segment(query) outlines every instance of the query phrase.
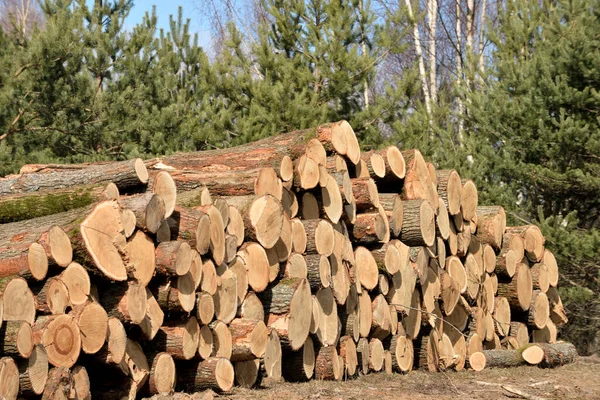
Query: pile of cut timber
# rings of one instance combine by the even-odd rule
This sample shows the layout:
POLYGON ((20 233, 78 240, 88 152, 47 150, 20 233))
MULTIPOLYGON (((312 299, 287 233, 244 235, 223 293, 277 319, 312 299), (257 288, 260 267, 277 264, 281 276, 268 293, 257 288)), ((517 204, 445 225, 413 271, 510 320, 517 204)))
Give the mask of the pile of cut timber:
POLYGON ((354 131, 345 120, 312 129, 284 134, 235 148, 175 155, 158 160, 70 165, 27 165, 20 175, 0 179, 0 216, 5 223, 0 230, 0 397, 37 396, 44 398, 89 398, 95 392, 102 398, 128 398, 172 391, 231 390, 234 385, 253 387, 264 379, 298 381, 314 379, 340 380, 371 372, 404 373, 416 368, 432 371, 505 367, 527 363, 550 367, 573 361, 577 353, 571 344, 556 342, 557 326, 568 321, 556 288, 559 269, 536 226, 507 227, 502 206, 479 206, 476 186, 453 170, 438 170, 416 150, 400 150, 394 146, 361 154, 354 131))

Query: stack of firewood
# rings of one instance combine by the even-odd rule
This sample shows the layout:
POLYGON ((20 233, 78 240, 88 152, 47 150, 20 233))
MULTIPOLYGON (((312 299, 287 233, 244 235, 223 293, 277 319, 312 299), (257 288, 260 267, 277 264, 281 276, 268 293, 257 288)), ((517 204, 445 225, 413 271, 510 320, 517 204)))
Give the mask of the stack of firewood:
POLYGON ((340 380, 377 371, 405 373, 413 369, 439 370, 509 366, 526 363, 553 366, 572 361, 577 356, 572 344, 556 342, 557 326, 568 321, 557 291, 558 270, 554 255, 544 247, 544 237, 536 226, 507 227, 502 206, 479 206, 477 190, 472 180, 463 180, 455 170, 437 170, 416 150, 385 149, 362 153, 352 127, 344 121, 302 131, 291 132, 235 148, 173 155, 159 160, 69 165, 26 165, 19 175, 0 179, 0 268, 0 397, 88 398, 97 392, 103 398, 124 398, 179 390, 195 392, 208 388, 227 392, 235 385, 254 387, 264 379, 298 381, 314 379, 340 380))

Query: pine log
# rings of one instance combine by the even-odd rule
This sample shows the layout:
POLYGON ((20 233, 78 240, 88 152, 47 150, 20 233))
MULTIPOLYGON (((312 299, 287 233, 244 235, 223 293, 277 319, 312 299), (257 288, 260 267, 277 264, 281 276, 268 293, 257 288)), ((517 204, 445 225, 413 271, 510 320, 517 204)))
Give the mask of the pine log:
POLYGON ((301 348, 297 351, 285 355, 282 359, 282 374, 286 381, 297 382, 304 382, 309 380, 313 377, 315 370, 315 351, 313 342, 310 336, 307 336, 301 348))
POLYGON ((373 299, 371 305, 372 313, 371 330, 370 337, 382 340, 391 334, 391 318, 390 308, 383 294, 379 294, 373 299))
POLYGON ((169 241, 160 243, 156 248, 155 252, 156 256, 156 274, 170 276, 179 276, 187 274, 190 270, 192 258, 192 251, 189 244, 183 241, 169 241))
POLYGON ((353 226, 352 233, 353 243, 360 245, 373 245, 377 243, 384 243, 389 241, 389 225, 387 217, 384 210, 380 208, 377 211, 359 214, 356 215, 356 220, 353 226))
POLYGON ((498 287, 498 296, 506 297, 512 307, 517 310, 526 311, 529 309, 532 298, 533 284, 530 270, 527 264, 519 263, 515 273, 509 283, 499 282, 498 287))
POLYGON ((6 321, 0 328, 0 351, 3 355, 13 357, 29 358, 34 350, 34 344, 32 328, 28 322, 22 321, 6 321))
POLYGON ((66 400, 71 397, 72 388, 74 383, 73 378, 69 369, 65 367, 58 367, 50 370, 42 395, 42 400, 53 400, 55 399, 66 400))
POLYGON ((548 319, 546 326, 542 329, 534 329, 532 333, 532 338, 533 342, 538 343, 555 343, 557 340, 558 330, 556 326, 552 320, 548 319))
POLYGON ((253 292, 248 292, 244 299, 241 303, 238 309, 236 316, 239 318, 258 320, 265 321, 265 314, 263 305, 261 301, 257 295, 253 292))
POLYGON ((415 368, 431 372, 435 372, 438 371, 440 361, 439 342, 439 336, 436 330, 432 329, 429 333, 420 335, 413 342, 415 354, 414 359, 415 368))
POLYGON ((465 221, 469 221, 473 219, 476 215, 478 204, 478 192, 476 186, 472 180, 462 180, 461 205, 461 212, 462 216, 465 221))
POLYGON ((406 373, 413 369, 414 352, 412 340, 403 335, 396 335, 391 338, 389 351, 392 355, 392 367, 395 372, 406 373))
POLYGON ((578 355, 577 350, 574 345, 568 342, 558 342, 560 343, 549 344, 541 343, 537 344, 544 352, 543 358, 539 365, 543 368, 552 368, 576 362, 578 355))
POLYGON ((445 316, 452 314, 458 303, 461 297, 460 293, 460 289, 459 283, 450 276, 446 271, 440 270, 439 273, 439 280, 441 292, 441 307, 443 312, 445 316))
POLYGON ((153 340, 160 328, 163 324, 164 320, 164 313, 160 306, 160 305, 150 290, 146 287, 146 314, 143 320, 139 325, 142 332, 145 338, 149 340, 153 340))
POLYGON ((261 374, 272 381, 277 382, 281 381, 282 377, 282 352, 278 334, 275 329, 271 329, 269 335, 265 351, 260 360, 260 364, 261 374))
POLYGON ((125 189, 143 185, 147 183, 148 179, 148 174, 145 166, 141 158, 127 161, 94 166, 85 169, 75 170, 56 171, 43 173, 30 173, 8 178, 4 178, 0 180, 0 194, 22 193, 33 192, 44 190, 55 190, 80 185, 115 183, 121 189, 125 189))
POLYGON ((533 288, 540 290, 544 293, 548 291, 549 285, 549 273, 548 269, 546 265, 542 263, 536 263, 531 266, 530 270, 532 276, 533 288))
POLYGON ((196 318, 191 316, 185 324, 172 324, 162 326, 154 339, 151 343, 153 350, 157 352, 165 352, 169 354, 174 358, 180 360, 188 360, 194 357, 198 349, 199 339, 199 326, 196 318))
POLYGON ((357 348, 358 368, 359 374, 366 375, 369 371, 369 365, 370 357, 369 350, 370 352, 369 341, 365 338, 361 338, 357 344, 357 348))
POLYGON ((434 210, 438 208, 438 196, 434 186, 431 180, 431 176, 422 155, 419 150, 407 150, 401 152, 405 161, 406 171, 403 188, 403 199, 410 200, 418 200, 416 199, 426 200, 434 210))
POLYGON ((320 347, 317 353, 315 364, 315 379, 320 380, 341 380, 342 374, 339 372, 344 370, 340 368, 338 354, 335 347, 320 347))
POLYGON ((477 225, 477 236, 482 243, 486 243, 498 250, 502 247, 502 241, 506 225, 506 215, 503 207, 499 206, 478 206, 476 210, 478 220, 477 225))
POLYGON ((147 299, 145 287, 134 281, 120 284, 112 284, 106 288, 101 300, 104 308, 110 317, 115 316, 124 323, 129 323, 138 324, 142 322, 146 314, 147 299))
POLYGON ((548 298, 545 293, 539 290, 533 290, 530 305, 527 312, 522 312, 517 315, 519 320, 526 323, 535 329, 543 329, 550 317, 550 307, 548 298))
POLYGON ((373 371, 378 372, 382 370, 384 365, 384 350, 382 342, 376 338, 371 338, 369 341, 369 369, 373 371))
POLYGON ((371 250, 371 253, 379 269, 385 271, 391 275, 392 275, 398 272, 401 264, 407 262, 407 254, 402 254, 401 250, 405 245, 398 240, 391 240, 391 241, 371 250))
POLYGON ((454 327, 461 332, 465 330, 467 326, 469 321, 470 313, 471 309, 464 297, 460 296, 457 304, 453 311, 450 315, 446 316, 444 325, 448 325, 454 327))
POLYGON ((418 290, 413 290, 411 300, 410 307, 406 313, 402 320, 402 324, 405 332, 408 337, 414 340, 418 337, 420 331, 422 318, 421 309, 421 301, 420 294, 418 290))
POLYGON ((513 321, 510 326, 509 336, 517 341, 518 348, 522 347, 529 343, 529 335, 527 327, 524 323, 513 321))
POLYGON ((0 291, 1 297, 4 321, 25 321, 30 324, 34 324, 35 315, 36 311, 35 306, 35 299, 26 281, 22 278, 13 278, 0 281, 0 291))
POLYGON ((45 314, 64 314, 66 309, 70 304, 69 292, 66 285, 57 277, 52 277, 45 281, 42 286, 32 287, 33 294, 35 295, 35 305, 38 312, 45 314))
POLYGON ((74 318, 70 315, 47 316, 42 320, 38 319, 33 327, 34 331, 34 336, 41 334, 41 343, 46 350, 49 362, 54 366, 59 367, 63 366, 69 368, 73 366, 80 354, 81 348, 81 333, 74 318))
POLYGON ((108 327, 106 335, 106 342, 98 352, 94 354, 94 359, 104 364, 120 364, 124 358, 127 340, 126 332, 122 322, 117 318, 111 316, 108 320, 108 327))
POLYGON ((436 235, 440 237, 444 240, 448 239, 450 232, 450 222, 448 213, 446 205, 444 200, 440 196, 438 203, 438 208, 436 213, 435 220, 436 235))
MULTIPOLYGON (((19 374, 19 390, 22 395, 29 396, 34 396, 42 394, 48 378, 48 358, 45 350, 43 346, 39 344, 33 348, 33 351, 27 360, 21 360, 18 362, 19 374)), ((2 390, 0 390, 0 395, 2 394, 2 390)))
POLYGON ((364 247, 360 246, 355 249, 356 271, 357 275, 356 278, 365 289, 370 290, 376 287, 378 280, 378 268, 375 259, 369 250, 364 247))
POLYGON ((339 340, 340 334, 340 322, 339 322, 337 305, 331 288, 323 288, 317 292, 316 297, 318 308, 318 323, 316 331, 316 336, 320 346, 335 346, 339 340))
POLYGON ((507 227, 506 231, 510 233, 518 234, 522 237, 524 246, 525 254, 530 261, 535 262, 541 261, 544 255, 545 249, 544 245, 545 239, 538 227, 534 225, 524 225, 526 226, 511 227, 507 227))
POLYGON ((503 297, 495 297, 495 305, 493 314, 493 318, 496 332, 499 336, 503 337, 508 335, 511 327, 511 315, 510 306, 507 299, 503 297))
POLYGON ((333 252, 334 244, 334 232, 332 224, 325 220, 313 219, 303 221, 304 228, 306 235, 306 246, 305 250, 307 254, 318 254, 328 256, 333 252))
POLYGON ((339 356, 343 359, 344 367, 344 375, 347 379, 356 375, 358 363, 358 358, 356 348, 356 344, 351 336, 342 336, 339 341, 338 348, 339 356))
POLYGON ((303 344, 309 332, 312 312, 312 303, 310 291, 310 287, 306 279, 299 279, 292 278, 282 280, 270 287, 259 295, 267 315, 268 326, 276 329, 281 340, 282 348, 294 351, 299 349, 303 344))
POLYGON ((210 357, 214 350, 214 340, 213 333, 211 329, 208 325, 204 325, 200 327, 199 337, 198 350, 198 354, 202 360, 206 359, 210 357))
POLYGON ((316 254, 311 254, 304 257, 307 272, 306 276, 310 285, 312 291, 316 291, 320 289, 329 287, 331 283, 331 266, 327 256, 316 254))
POLYGON ((536 344, 537 345, 531 345, 521 349, 515 350, 482 350, 486 358, 486 367, 495 368, 506 368, 515 367, 528 364, 531 365, 538 365, 543 360, 544 352, 540 346, 536 344))
POLYGON ((558 292, 555 287, 550 287, 546 293, 549 301, 550 307, 550 317, 554 323, 558 326, 565 325, 568 321, 568 319, 563 305, 558 292))
POLYGON ((81 348, 85 354, 93 354, 99 351, 105 343, 108 326, 108 315, 102 306, 96 302, 89 301, 85 303, 74 307, 69 314, 74 318, 81 334, 81 348))
POLYGON ((238 256, 244 264, 248 273, 248 282, 251 288, 256 292, 260 292, 265 290, 270 280, 270 263, 266 251, 260 244, 247 242, 242 247, 238 253, 238 256))
POLYGON ((229 325, 229 329, 231 333, 232 341, 232 349, 231 362, 249 361, 255 359, 261 358, 265 353, 269 339, 269 333, 267 328, 263 321, 249 319, 235 318, 229 325))
POLYGON ((252 359, 254 360, 242 361, 238 362, 234 364, 235 380, 238 386, 245 388, 252 388, 259 385, 262 380, 262 372, 260 368, 260 359, 252 359))
POLYGON ((379 205, 379 194, 375 182, 370 178, 356 178, 351 180, 352 191, 356 206, 357 211, 362 212, 372 209, 376 209, 379 205))
POLYGON ((90 278, 86 269, 76 262, 72 262, 59 276, 59 278, 65 285, 69 293, 69 299, 72 306, 75 306, 83 304, 87 301, 90 294, 91 283, 90 278))
POLYGON ((136 226, 141 229, 152 233, 156 233, 165 217, 165 204, 163 199, 159 195, 152 193, 144 193, 120 198, 119 202, 122 208, 131 210, 134 214, 136 218, 136 226))
POLYGON ((466 363, 467 367, 477 372, 481 371, 487 366, 487 362, 486 357, 481 351, 471 353, 468 358, 466 363))
POLYGON ((143 285, 148 285, 156 270, 156 258, 154 246, 154 243, 151 238, 142 231, 137 231, 129 239, 127 245, 130 263, 133 267, 132 275, 143 285))
POLYGON ((472 301, 476 300, 483 282, 484 275, 483 268, 481 268, 475 259, 471 254, 468 254, 465 260, 465 264, 464 265, 466 273, 467 281, 467 289, 465 293, 468 299, 472 301))
POLYGON ((245 264, 241 258, 236 256, 233 261, 229 265, 229 270, 236 276, 237 288, 236 292, 237 302, 237 306, 241 305, 248 292, 249 283, 248 272, 245 264))
POLYGON ((444 200, 448 207, 449 214, 456 215, 460 213, 461 200, 462 194, 462 186, 459 174, 454 170, 436 170, 436 176, 438 181, 437 190, 441 198, 444 200))
POLYGON ((432 246, 435 238, 435 224, 434 220, 435 216, 434 209, 425 200, 408 200, 403 202, 403 223, 400 236, 402 241, 409 246, 432 246))
POLYGON ((542 263, 547 266, 548 272, 548 277, 549 285, 554 288, 558 285, 558 280, 559 276, 558 267, 556 260, 553 254, 549 249, 545 249, 544 254, 542 259, 542 263))
POLYGON ((219 392, 230 392, 233 386, 235 374, 233 366, 229 360, 221 357, 212 357, 202 361, 183 364, 179 365, 183 368, 178 368, 177 374, 178 386, 183 389, 189 392, 196 392, 209 389, 219 392))
POLYGON ((170 393, 174 391, 176 380, 176 366, 172 356, 165 352, 161 352, 149 355, 148 360, 150 367, 147 390, 149 394, 170 393))

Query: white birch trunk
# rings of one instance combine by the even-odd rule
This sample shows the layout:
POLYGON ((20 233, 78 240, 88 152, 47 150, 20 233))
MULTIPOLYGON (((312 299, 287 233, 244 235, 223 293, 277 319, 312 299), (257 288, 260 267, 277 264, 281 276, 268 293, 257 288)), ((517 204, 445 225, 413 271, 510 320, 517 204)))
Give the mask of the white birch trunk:
POLYGON ((437 13, 437 0, 427 0, 427 11, 429 30, 429 78, 431 102, 435 104, 437 101, 437 77, 436 64, 437 60, 436 55, 436 35, 437 13))

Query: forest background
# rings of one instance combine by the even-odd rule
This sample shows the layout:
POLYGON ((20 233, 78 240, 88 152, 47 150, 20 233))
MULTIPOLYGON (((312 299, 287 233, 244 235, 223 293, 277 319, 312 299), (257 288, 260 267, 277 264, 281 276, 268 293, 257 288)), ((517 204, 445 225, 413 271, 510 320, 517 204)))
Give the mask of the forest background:
POLYGON ((560 292, 570 319, 559 335, 574 342, 583 355, 600 351, 600 0, 191 0, 194 6, 173 16, 158 15, 147 1, 136 5, 130 0, 0 0, 0 176, 17 172, 24 163, 71 162, 117 160, 231 146, 325 122, 346 119, 353 125, 364 151, 392 144, 408 149, 417 148, 439 168, 455 168, 462 176, 474 179, 480 192, 480 204, 502 204, 512 225, 537 224, 547 238, 546 246, 556 254, 561 274, 560 292), (210 27, 210 40, 199 41, 190 24, 201 19, 210 27), (143 19, 132 23, 128 16, 133 8, 148 7, 143 19))

